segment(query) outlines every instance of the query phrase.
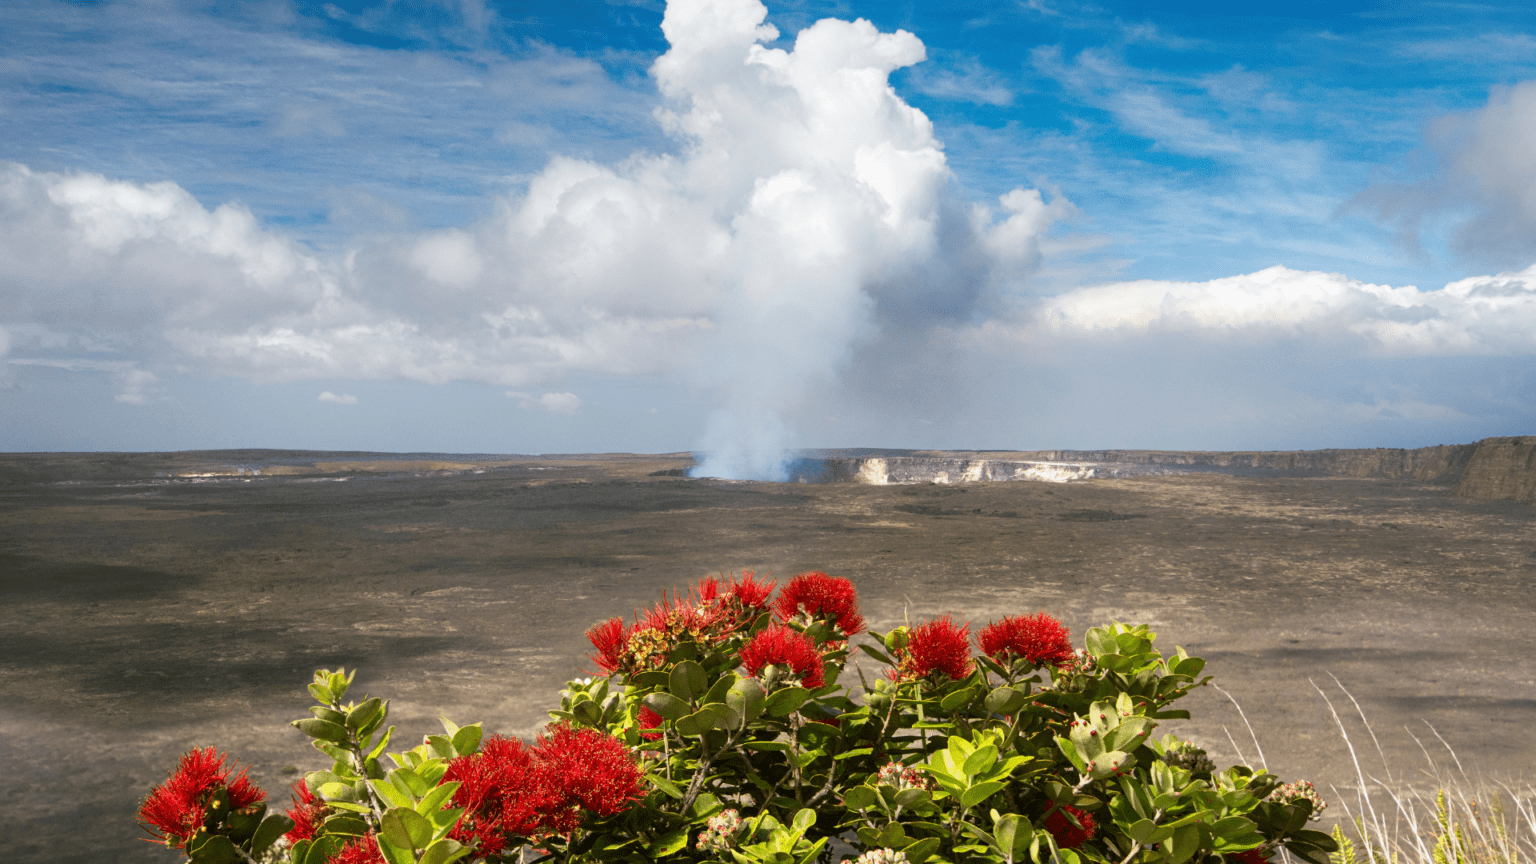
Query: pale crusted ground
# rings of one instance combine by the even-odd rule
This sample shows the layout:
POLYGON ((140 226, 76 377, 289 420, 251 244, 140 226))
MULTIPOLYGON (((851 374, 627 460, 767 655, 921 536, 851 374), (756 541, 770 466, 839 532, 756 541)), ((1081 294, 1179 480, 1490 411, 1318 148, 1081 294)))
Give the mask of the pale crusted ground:
MULTIPOLYGON (((1344 479, 1259 479, 1196 475, 1058 485, 1025 483, 941 487, 789 486, 647 477, 677 460, 601 458, 484 467, 484 473, 350 473, 342 483, 289 478, 138 485, 20 483, 0 488, 0 843, 10 861, 170 861, 171 854, 133 839, 132 809, 187 746, 214 743, 239 757, 263 786, 285 801, 286 769, 318 768, 319 759, 284 722, 305 712, 304 684, 315 667, 361 666, 357 688, 388 698, 406 740, 432 730, 436 712, 506 733, 530 735, 562 682, 583 668, 586 626, 656 600, 660 590, 718 572, 750 568, 780 577, 815 568, 853 579, 876 629, 944 612, 979 622, 1013 612, 1053 611, 1080 634, 1107 619, 1154 623, 1165 651, 1178 644, 1211 661, 1208 671, 1246 710, 1271 769, 1287 777, 1352 784, 1347 751, 1314 681, 1344 714, 1357 748, 1372 746, 1334 676, 1358 699, 1394 765, 1413 783, 1425 761, 1414 736, 1440 755, 1432 724, 1468 765, 1503 779, 1536 780, 1536 753, 1523 743, 1536 714, 1536 508, 1452 500, 1441 490, 1391 482, 1344 479)), ((1256 762, 1252 739, 1229 700, 1209 687, 1186 700, 1197 719, 1169 727, 1208 746, 1220 764, 1236 758, 1226 733, 1256 762)))

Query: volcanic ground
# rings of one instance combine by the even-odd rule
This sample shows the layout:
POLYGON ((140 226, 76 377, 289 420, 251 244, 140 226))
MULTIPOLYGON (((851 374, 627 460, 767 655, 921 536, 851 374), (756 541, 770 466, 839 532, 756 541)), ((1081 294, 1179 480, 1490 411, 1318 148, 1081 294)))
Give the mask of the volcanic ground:
POLYGON ((136 839, 135 806, 189 746, 214 744, 237 758, 282 807, 289 783, 325 762, 286 721, 306 715, 308 677, 317 667, 359 669, 354 691, 387 697, 403 743, 437 729, 436 714, 511 735, 532 736, 564 681, 589 668, 585 628, 653 603, 663 590, 744 568, 781 579, 813 569, 851 578, 875 630, 946 613, 981 624, 1007 614, 1046 610, 1066 621, 1079 643, 1086 628, 1112 620, 1152 624, 1166 653, 1178 645, 1207 660, 1216 682, 1183 700, 1195 717, 1163 727, 1205 745, 1219 764, 1263 761, 1286 779, 1313 779, 1340 817, 1358 782, 1335 709, 1367 775, 1399 790, 1432 788, 1434 771, 1457 773, 1452 749, 1469 776, 1529 785, 1536 771, 1528 730, 1536 726, 1536 507, 1455 499, 1444 488, 1390 480, 1179 475, 1059 483, 1005 482, 940 485, 775 484, 682 479, 686 456, 375 460, 316 455, 259 476, 191 476, 194 458, 0 455, 0 850, 12 862, 171 862, 173 853, 136 839))

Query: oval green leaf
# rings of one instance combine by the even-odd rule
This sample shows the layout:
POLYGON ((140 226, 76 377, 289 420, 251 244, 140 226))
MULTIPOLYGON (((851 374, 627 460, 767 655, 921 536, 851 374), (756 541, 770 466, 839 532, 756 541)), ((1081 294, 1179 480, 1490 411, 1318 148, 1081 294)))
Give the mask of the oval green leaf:
POLYGON ((793 713, 803 706, 810 696, 810 691, 799 687, 789 687, 775 692, 766 699, 766 712, 772 717, 784 717, 793 713))
POLYGON ((663 692, 654 692, 647 695, 643 701, 646 706, 665 719, 676 720, 689 714, 690 708, 688 704, 672 694, 663 692))

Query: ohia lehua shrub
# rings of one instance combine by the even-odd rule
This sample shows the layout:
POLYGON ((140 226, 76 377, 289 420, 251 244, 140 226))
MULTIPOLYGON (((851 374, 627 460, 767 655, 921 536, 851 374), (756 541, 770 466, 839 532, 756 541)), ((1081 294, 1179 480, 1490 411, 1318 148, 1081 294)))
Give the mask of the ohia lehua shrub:
POLYGON ((332 763, 295 784, 286 814, 270 812, 264 793, 214 748, 194 749, 145 800, 137 816, 153 837, 197 864, 240 862, 443 864, 454 861, 580 864, 820 864, 857 857, 857 864, 1263 864, 1284 849, 1308 864, 1326 864, 1335 840, 1306 826, 1323 805, 1310 786, 1241 765, 1219 771, 1202 750, 1171 735, 1153 736, 1160 722, 1189 716, 1171 704, 1205 681, 1201 658, 1161 654, 1148 627, 1112 624, 1087 631, 1084 648, 1074 650, 1065 626, 1045 613, 1004 617, 973 633, 947 616, 867 636, 852 584, 818 572, 797 575, 781 588, 745 572, 739 579, 708 578, 627 622, 615 617, 588 630, 599 677, 568 682, 550 723, 532 744, 443 720, 443 732, 394 753, 387 701, 348 698, 353 672, 319 670, 308 689, 316 703, 295 725, 332 763))

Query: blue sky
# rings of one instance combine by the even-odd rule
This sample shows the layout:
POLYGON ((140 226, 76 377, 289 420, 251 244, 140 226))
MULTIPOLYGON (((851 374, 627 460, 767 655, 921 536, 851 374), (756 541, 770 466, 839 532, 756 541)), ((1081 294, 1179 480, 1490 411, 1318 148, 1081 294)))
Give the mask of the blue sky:
POLYGON ((1276 3, 864 2, 498 3, 493 0, 41 3, 0 7, 0 450, 256 447, 482 452, 670 451, 699 448, 726 454, 721 473, 761 474, 781 447, 1294 449, 1446 443, 1536 430, 1536 13, 1522 3, 1276 3))

